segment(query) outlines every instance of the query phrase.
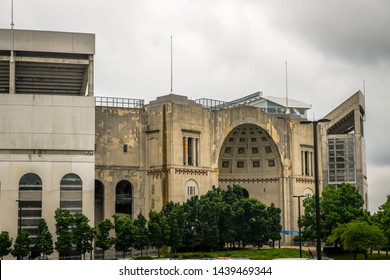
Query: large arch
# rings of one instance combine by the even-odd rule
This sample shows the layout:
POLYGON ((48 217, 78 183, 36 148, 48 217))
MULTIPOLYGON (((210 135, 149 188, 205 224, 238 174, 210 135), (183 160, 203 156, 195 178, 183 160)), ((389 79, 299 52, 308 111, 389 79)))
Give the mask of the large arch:
POLYGON ((37 174, 33 173, 28 173, 23 175, 19 181, 19 196, 18 205, 19 209, 18 214, 19 223, 20 228, 28 232, 33 245, 36 239, 38 227, 39 222, 42 217, 42 180, 37 174))
POLYGON ((121 180, 121 181, 117 183, 116 187, 115 206, 115 213, 118 213, 127 214, 131 216, 133 212, 132 208, 133 204, 133 186, 130 181, 126 180, 121 180))
POLYGON ((280 154, 277 145, 267 131, 257 125, 246 123, 237 126, 231 130, 224 140, 220 150, 218 162, 219 174, 218 182, 221 187, 226 187, 233 184, 240 185, 248 191, 249 196, 257 199, 269 206, 272 202, 278 207, 282 207, 281 198, 282 171, 280 154))

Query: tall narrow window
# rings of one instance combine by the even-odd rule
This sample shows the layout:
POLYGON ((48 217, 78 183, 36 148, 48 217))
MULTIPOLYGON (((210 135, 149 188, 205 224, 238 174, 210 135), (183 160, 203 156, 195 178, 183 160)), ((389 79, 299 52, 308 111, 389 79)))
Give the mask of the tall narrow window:
POLYGON ((102 220, 104 219, 104 186, 102 182, 98 180, 95 180, 95 226, 102 220))
POLYGON ((73 173, 69 173, 63 177, 60 183, 60 208, 66 210, 67 210, 73 214, 78 213, 82 213, 82 182, 81 178, 77 175, 73 173))
POLYGON ((313 153, 312 149, 307 147, 308 148, 303 148, 303 150, 301 150, 301 175, 306 176, 313 176, 313 169, 314 171, 313 162, 314 164, 313 157, 313 153))
POLYGON ((191 137, 183 137, 183 164, 185 165, 198 166, 199 164, 199 150, 200 152, 199 145, 199 138, 191 137))
POLYGON ((116 189, 115 213, 121 213, 131 215, 132 213, 132 184, 128 181, 126 180, 122 180, 117 184, 116 189))
POLYGON ((188 138, 188 165, 193 165, 193 138, 188 138))
POLYGON ((18 211, 22 229, 28 232, 33 244, 35 243, 36 237, 39 221, 42 216, 42 183, 41 179, 37 174, 31 173, 27 173, 20 178, 19 185, 19 199, 18 203, 19 211, 18 211))

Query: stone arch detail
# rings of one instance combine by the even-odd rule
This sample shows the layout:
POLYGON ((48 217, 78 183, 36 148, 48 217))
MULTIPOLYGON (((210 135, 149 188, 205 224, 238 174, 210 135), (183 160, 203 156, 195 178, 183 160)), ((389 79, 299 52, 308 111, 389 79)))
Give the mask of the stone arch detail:
POLYGON ((249 123, 244 123, 233 128, 227 135, 224 140, 219 153, 218 165, 219 173, 218 184, 223 188, 234 184, 239 185, 247 190, 249 196, 257 199, 268 205, 272 203, 280 207, 281 205, 280 195, 282 182, 282 161, 278 147, 274 140, 265 129, 255 124, 249 123))

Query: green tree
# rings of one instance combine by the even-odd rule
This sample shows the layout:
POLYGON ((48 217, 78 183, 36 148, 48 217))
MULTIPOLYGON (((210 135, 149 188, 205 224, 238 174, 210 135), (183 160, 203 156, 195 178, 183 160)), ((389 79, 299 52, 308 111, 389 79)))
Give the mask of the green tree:
POLYGON ((74 217, 69 211, 58 208, 55 212, 56 228, 57 241, 55 243, 55 248, 59 254, 61 258, 65 257, 69 255, 72 249, 72 229, 74 221, 74 217))
POLYGON ((163 213, 152 210, 149 214, 149 219, 148 224, 150 244, 155 247, 156 247, 158 252, 158 256, 160 257, 160 250, 163 246, 168 244, 169 243, 170 235, 170 230, 169 225, 167 219, 163 213))
POLYGON ((7 256, 11 251, 12 243, 13 239, 9 237, 9 233, 6 231, 2 231, 0 234, 0 256, 2 260, 3 258, 3 256, 7 256))
POLYGON ((220 218, 224 202, 223 201, 223 193, 221 189, 214 187, 199 199, 199 236, 201 241, 201 245, 208 248, 212 251, 214 247, 219 246, 220 242, 220 230, 219 226, 220 218))
POLYGON ((93 249, 93 241, 96 235, 96 230, 89 225, 89 219, 85 215, 80 213, 75 213, 73 221, 74 221, 74 225, 72 229, 72 240, 76 247, 79 254, 83 255, 83 259, 85 259, 85 255, 87 252, 91 253, 93 249))
POLYGON ((269 233, 267 229, 267 215, 266 206, 258 200, 252 198, 250 199, 245 199, 245 198, 238 201, 235 206, 236 208, 236 216, 237 222, 241 222, 241 227, 237 231, 237 240, 242 242, 243 247, 251 244, 256 245, 259 247, 261 243, 269 240, 269 233))
POLYGON ((134 244, 134 248, 141 251, 141 258, 143 255, 143 251, 149 244, 149 234, 147 226, 147 222, 146 219, 142 213, 140 212, 137 217, 134 221, 135 231, 136 232, 135 237, 134 244))
POLYGON ((125 254, 130 251, 131 247, 134 245, 135 235, 135 228, 133 223, 129 216, 122 216, 114 215, 114 227, 116 236, 115 239, 115 249, 118 251, 122 251, 123 255, 123 258, 125 258, 125 254))
POLYGON ((103 253, 103 261, 105 258, 105 251, 111 248, 115 241, 114 237, 110 237, 110 231, 115 228, 114 227, 114 226, 110 220, 106 218, 98 223, 97 228, 98 228, 97 232, 96 241, 96 245, 97 247, 102 249, 103 253))
MULTIPOLYGON (((363 209, 364 201, 355 186, 347 183, 342 183, 337 187, 330 185, 325 188, 320 199, 321 235, 322 240, 326 240, 331 234, 333 229, 334 229, 340 224, 346 224, 354 220, 364 216, 364 211, 363 209)), ((315 239, 315 197, 310 198, 306 198, 303 203, 305 208, 302 217, 303 234, 304 238, 315 239)), ((334 243, 337 247, 338 240, 334 243)))
POLYGON ((387 254, 390 249, 390 195, 388 195, 385 203, 379 207, 378 211, 376 214, 374 219, 376 220, 378 225, 382 230, 387 238, 387 241, 383 248, 384 249, 385 249, 387 254))
POLYGON ((229 186, 228 185, 227 190, 222 193, 223 197, 224 204, 222 206, 220 220, 219 224, 220 234, 220 241, 221 245, 228 245, 229 243, 234 245, 234 241, 236 240, 238 228, 242 226, 235 216, 236 214, 234 206, 238 201, 244 198, 243 192, 243 188, 238 185, 229 186))
POLYGON ((267 208, 267 224, 268 236, 272 241, 272 245, 274 249, 276 239, 280 241, 281 237, 280 233, 282 229, 281 220, 281 209, 276 207, 275 207, 274 203, 270 203, 272 204, 267 208))
POLYGON ((11 252, 12 255, 18 259, 22 259, 27 256, 28 256, 31 250, 30 249, 31 240, 30 240, 28 232, 22 229, 20 235, 18 234, 17 238, 14 245, 13 249, 11 252))
POLYGON ((186 214, 186 219, 184 227, 184 232, 183 245, 189 249, 193 252, 196 247, 200 245, 200 235, 199 212, 199 196, 194 196, 189 199, 183 204, 184 211, 186 214))
POLYGON ((370 225, 368 222, 356 220, 349 223, 345 225, 340 225, 340 230, 335 229, 335 231, 339 231, 337 234, 341 233, 340 237, 342 244, 344 250, 347 250, 352 252, 354 259, 356 259, 358 253, 363 253, 365 258, 368 259, 368 249, 372 248, 375 249, 380 248, 387 240, 382 230, 378 227, 374 225, 370 225))
POLYGON ((44 219, 40 219, 38 226, 37 235, 37 236, 33 250, 36 254, 47 256, 53 253, 53 240, 52 235, 49 230, 46 222, 44 219))
POLYGON ((170 233, 169 240, 167 245, 171 247, 174 252, 179 248, 183 246, 184 230, 186 219, 186 214, 183 206, 178 203, 169 202, 162 210, 163 214, 167 219, 168 224, 170 229, 170 233))

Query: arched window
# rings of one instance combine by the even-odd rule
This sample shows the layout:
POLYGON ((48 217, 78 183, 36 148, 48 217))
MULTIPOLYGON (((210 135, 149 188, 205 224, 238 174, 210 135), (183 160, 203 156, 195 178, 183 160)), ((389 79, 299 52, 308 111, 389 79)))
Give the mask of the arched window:
POLYGON ((104 219, 104 186, 102 182, 98 180, 95 180, 95 225, 97 225, 100 221, 104 219))
POLYGON ((198 186, 197 182, 193 180, 188 180, 186 184, 186 199, 189 199, 194 196, 199 194, 198 186))
POLYGON ((132 215, 132 189, 133 189, 132 185, 129 181, 125 180, 121 180, 117 185, 116 188, 116 195, 115 212, 117 213, 121 213, 125 214, 132 215))
POLYGON ((60 185, 60 208, 68 211, 72 213, 82 213, 82 182, 81 178, 77 175, 73 173, 69 173, 64 176, 61 180, 60 185))
POLYGON ((42 216, 42 181, 40 177, 36 174, 32 173, 27 173, 20 178, 19 185, 19 201, 18 199, 19 206, 18 217, 21 223, 20 225, 22 229, 28 232, 33 244, 35 242, 38 225, 40 220, 42 216))
POLYGON ((249 198, 249 193, 247 189, 243 188, 242 191, 243 198, 249 198))
POLYGON ((312 197, 314 192, 313 191, 312 189, 308 188, 307 187, 304 191, 304 194, 305 198, 312 197))

